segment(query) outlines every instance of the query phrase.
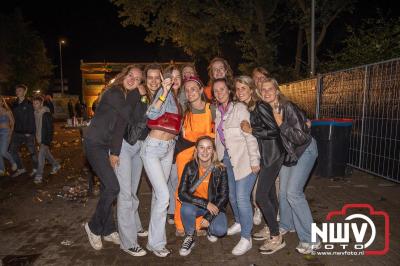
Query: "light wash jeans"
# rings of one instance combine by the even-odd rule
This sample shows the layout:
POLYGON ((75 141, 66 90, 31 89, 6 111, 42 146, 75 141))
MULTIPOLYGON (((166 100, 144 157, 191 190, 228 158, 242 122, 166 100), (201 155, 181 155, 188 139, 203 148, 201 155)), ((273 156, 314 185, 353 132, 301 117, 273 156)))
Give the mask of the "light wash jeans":
POLYGON ((46 158, 47 160, 52 166, 54 168, 59 166, 59 164, 54 158, 50 151, 50 150, 49 146, 41 143, 39 147, 38 160, 38 167, 36 175, 38 177, 42 177, 44 169, 45 162, 46 158))
POLYGON ((176 163, 174 164, 172 164, 171 170, 168 182, 168 186, 170 198, 169 201, 168 214, 172 214, 172 216, 175 212, 175 199, 176 201, 175 195, 178 185, 178 178, 177 167, 176 163))
POLYGON ((256 176, 253 172, 244 178, 237 181, 236 182, 233 170, 228 153, 225 151, 224 155, 223 162, 227 170, 228 178, 229 194, 229 198, 230 202, 233 212, 236 223, 240 223, 241 227, 241 237, 245 238, 249 240, 251 237, 251 232, 253 225, 253 211, 251 199, 251 194, 256 180, 256 176))
POLYGON ((309 177, 311 171, 318 155, 316 142, 313 138, 312 141, 300 158, 295 166, 290 167, 282 166, 281 170, 279 174, 280 178, 280 192, 279 196, 280 214, 280 227, 286 230, 291 230, 295 229, 301 242, 306 243, 311 243, 311 225, 313 221, 312 215, 304 193, 304 187, 309 177))
MULTIPOLYGON (((183 224, 185 229, 185 233, 188 235, 193 235, 195 232, 195 222, 196 218, 200 216, 204 216, 207 210, 183 201, 181 209, 181 216, 183 224)), ((227 220, 226 216, 224 212, 219 212, 218 214, 211 222, 208 229, 209 234, 213 236, 221 237, 225 235, 227 231, 227 220)))
POLYGON ((169 192, 167 184, 171 169, 175 144, 175 140, 165 141, 153 138, 148 136, 144 142, 141 151, 141 156, 146 173, 152 185, 152 191, 151 214, 149 227, 148 244, 152 249, 159 250, 165 247, 166 243, 166 231, 165 226, 167 213, 167 209, 169 204, 169 192))
POLYGON ((0 128, 0 171, 5 171, 4 158, 8 160, 10 163, 11 164, 15 164, 15 162, 11 155, 8 151, 9 143, 8 139, 10 131, 8 128, 0 128))
POLYGON ((141 176, 143 164, 140 156, 140 152, 143 141, 138 140, 134 145, 130 145, 127 141, 123 140, 121 151, 119 156, 120 162, 116 170, 116 174, 120 187, 120 191, 118 195, 117 208, 117 217, 119 234, 121 242, 121 249, 128 249, 137 246, 137 232, 143 230, 138 210, 139 200, 137 196, 137 192, 141 176))

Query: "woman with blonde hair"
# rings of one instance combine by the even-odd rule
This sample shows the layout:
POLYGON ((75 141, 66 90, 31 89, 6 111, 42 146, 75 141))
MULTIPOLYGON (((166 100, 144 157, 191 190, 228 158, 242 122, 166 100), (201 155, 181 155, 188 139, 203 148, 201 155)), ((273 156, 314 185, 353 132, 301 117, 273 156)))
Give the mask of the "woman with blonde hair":
POLYGON ((4 176, 6 172, 5 169, 4 158, 10 162, 12 171, 14 171, 17 169, 17 165, 8 150, 12 135, 14 126, 14 118, 11 110, 3 97, 1 95, 0 100, 0 176, 4 176))
POLYGON ((208 228, 208 238, 211 242, 215 242, 220 237, 226 234, 227 230, 227 221, 225 213, 225 208, 228 201, 228 188, 227 173, 225 168, 218 159, 214 140, 208 136, 202 136, 197 139, 194 150, 193 159, 186 164, 179 186, 179 198, 182 203, 181 214, 186 236, 179 252, 181 256, 187 256, 191 251, 195 244, 195 219, 200 217, 202 228, 208 228))
POLYGON ((204 93, 207 98, 208 101, 213 101, 214 97, 213 96, 212 84, 214 80, 219 79, 225 79, 230 83, 228 84, 232 85, 233 77, 233 72, 229 64, 226 59, 220 57, 216 57, 211 60, 207 69, 208 70, 209 82, 208 86, 204 88, 204 93))

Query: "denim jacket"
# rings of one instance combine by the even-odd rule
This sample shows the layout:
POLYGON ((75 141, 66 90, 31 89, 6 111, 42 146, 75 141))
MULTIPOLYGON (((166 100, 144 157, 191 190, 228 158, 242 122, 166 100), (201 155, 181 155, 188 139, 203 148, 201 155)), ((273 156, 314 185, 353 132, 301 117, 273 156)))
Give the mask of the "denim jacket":
POLYGON ((150 119, 154 120, 158 118, 166 112, 172 113, 179 114, 179 111, 175 100, 172 91, 169 92, 164 103, 161 105, 160 109, 156 109, 154 106, 157 101, 158 100, 160 95, 162 94, 163 90, 164 89, 160 88, 157 93, 154 99, 152 104, 149 107, 146 113, 147 117, 150 119))

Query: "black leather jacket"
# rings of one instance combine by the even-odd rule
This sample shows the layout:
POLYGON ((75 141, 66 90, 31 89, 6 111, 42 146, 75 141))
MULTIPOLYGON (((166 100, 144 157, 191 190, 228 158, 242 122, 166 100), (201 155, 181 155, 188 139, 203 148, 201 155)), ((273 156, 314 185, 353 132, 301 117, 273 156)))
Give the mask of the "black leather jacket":
MULTIPOLYGON (((217 206, 220 212, 225 212, 225 208, 228 202, 229 196, 228 182, 226 169, 224 168, 215 167, 212 172, 211 175, 208 188, 208 199, 201 198, 193 195, 190 190, 199 178, 199 171, 197 162, 194 159, 186 164, 182 176, 181 181, 179 185, 178 192, 178 196, 180 201, 190 203, 206 210, 208 202, 210 202, 217 206)), ((203 217, 210 222, 214 219, 214 216, 207 210, 206 214, 203 217)))
POLYGON ((312 140, 311 132, 306 123, 307 119, 304 112, 295 104, 289 101, 281 104, 281 109, 283 113, 283 122, 280 127, 280 133, 282 140, 283 145, 287 153, 286 157, 285 155, 284 165, 289 166, 295 165, 312 140))
POLYGON ((264 167, 269 167, 275 162, 280 159, 284 156, 285 152, 280 135, 280 130, 274 118, 272 108, 269 104, 262 102, 258 102, 255 107, 253 111, 250 112, 250 120, 252 129, 252 133, 257 139, 259 147, 261 158, 261 162, 264 167))
POLYGON ((141 139, 141 136, 145 131, 147 127, 147 120, 146 113, 148 106, 148 104, 141 101, 135 102, 135 99, 141 97, 137 89, 128 95, 127 100, 128 104, 131 105, 136 104, 132 109, 132 113, 130 115, 128 123, 125 130, 124 136, 124 140, 128 142, 130 145, 134 145, 137 141, 137 140, 141 139))

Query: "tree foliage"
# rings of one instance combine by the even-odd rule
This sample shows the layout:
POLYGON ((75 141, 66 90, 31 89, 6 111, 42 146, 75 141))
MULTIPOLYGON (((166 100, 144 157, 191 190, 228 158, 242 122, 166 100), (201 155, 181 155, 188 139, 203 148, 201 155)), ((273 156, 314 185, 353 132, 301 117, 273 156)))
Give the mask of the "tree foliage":
POLYGON ((387 20, 380 18, 378 19, 368 19, 364 21, 361 27, 354 29, 348 26, 348 37, 343 42, 344 47, 340 52, 335 54, 331 53, 330 59, 322 65, 323 70, 328 71, 351 67, 380 61, 393 58, 400 57, 400 19, 395 19, 387 20))
POLYGON ((31 29, 30 25, 23 18, 19 11, 9 15, 0 15, 0 82, 3 94, 10 93, 10 89, 15 85, 19 83, 24 83, 32 90, 47 88, 53 67, 50 60, 47 56, 45 47, 43 41, 35 31, 31 29))
POLYGON ((126 26, 131 25, 144 27, 148 34, 145 41, 152 42, 158 41, 162 43, 169 40, 183 49, 186 53, 194 58, 199 57, 208 60, 216 55, 223 56, 227 34, 235 35, 235 45, 241 50, 244 63, 241 67, 243 70, 255 65, 262 65, 268 67, 273 65, 276 47, 271 40, 272 34, 268 27, 268 23, 279 1, 275 0, 264 1, 260 0, 239 1, 221 0, 206 0, 202 1, 192 0, 176 0, 172 1, 160 0, 110 0, 120 8, 119 16, 123 19, 122 24, 126 26))

